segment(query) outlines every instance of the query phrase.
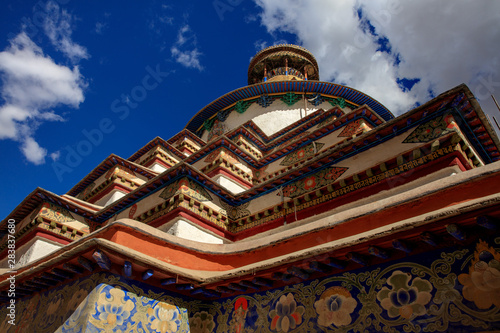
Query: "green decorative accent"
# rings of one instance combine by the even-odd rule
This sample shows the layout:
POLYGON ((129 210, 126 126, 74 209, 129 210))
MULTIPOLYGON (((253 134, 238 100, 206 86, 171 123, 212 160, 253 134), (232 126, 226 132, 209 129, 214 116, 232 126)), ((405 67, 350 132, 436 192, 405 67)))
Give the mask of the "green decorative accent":
POLYGON ((340 108, 344 108, 346 106, 346 102, 345 99, 341 98, 334 98, 330 99, 331 98, 327 99, 329 103, 333 106, 334 106, 338 105, 340 108))
POLYGON ((297 94, 290 92, 287 93, 281 97, 281 100, 286 104, 289 106, 291 106, 295 104, 296 102, 300 100, 300 96, 297 94))
POLYGON ((203 125, 203 126, 206 131, 210 131, 214 124, 215 120, 215 118, 213 118, 205 120, 204 124, 203 125))
POLYGON ((348 102, 343 98, 325 98, 332 106, 336 106, 337 105, 341 108, 343 108, 347 106, 351 108, 352 109, 356 108, 356 105, 352 104, 348 102))
POLYGON ((235 105, 234 109, 239 113, 241 114, 245 112, 249 107, 251 104, 251 102, 245 101, 238 101, 235 105))

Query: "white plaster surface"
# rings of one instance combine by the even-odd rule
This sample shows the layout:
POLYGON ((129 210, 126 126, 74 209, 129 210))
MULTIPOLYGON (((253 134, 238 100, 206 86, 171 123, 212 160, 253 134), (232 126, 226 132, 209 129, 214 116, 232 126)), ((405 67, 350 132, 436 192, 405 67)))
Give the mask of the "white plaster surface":
POLYGON ((244 187, 232 180, 223 175, 216 175, 213 179, 213 180, 233 193, 236 194, 240 193, 248 189, 244 187))
MULTIPOLYGON (((45 256, 53 252, 62 247, 62 245, 43 239, 36 237, 16 250, 16 263, 15 268, 18 268, 36 260, 45 256)), ((8 258, 4 258, 0 263, 0 267, 4 268, 8 268, 8 258)))
POLYGON ((224 242, 222 238, 218 237, 213 234, 201 229, 197 226, 192 224, 192 223, 181 218, 177 218, 171 222, 160 227, 159 229, 171 235, 179 237, 185 239, 200 242, 214 244, 223 244, 224 242))
POLYGON ((164 166, 160 164, 156 163, 155 163, 149 168, 152 170, 159 173, 165 172, 164 171, 168 169, 164 166))
POLYGON ((113 191, 109 194, 102 198, 98 201, 96 203, 100 205, 106 206, 118 200, 126 195, 126 194, 118 190, 114 190, 116 191, 113 191))

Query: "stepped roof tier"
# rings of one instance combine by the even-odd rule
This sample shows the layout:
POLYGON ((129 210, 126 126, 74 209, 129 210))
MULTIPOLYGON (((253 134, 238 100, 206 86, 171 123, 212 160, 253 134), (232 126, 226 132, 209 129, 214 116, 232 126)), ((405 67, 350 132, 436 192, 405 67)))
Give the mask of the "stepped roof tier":
MULTIPOLYGON (((210 333, 248 330, 278 331, 286 318, 296 331, 321 331, 341 327, 347 331, 402 330, 417 325, 424 330, 473 331, 478 326, 488 330, 500 329, 500 305, 497 298, 500 254, 496 250, 500 225, 500 142, 468 86, 460 85, 396 118, 382 104, 355 89, 319 80, 318 63, 310 52, 295 45, 279 45, 262 50, 251 60, 248 72, 249 86, 239 88, 213 101, 195 115, 185 128, 168 140, 156 137, 126 159, 112 154, 63 195, 37 188, 0 223, 0 300, 4 319, 11 303, 11 275, 15 274, 16 306, 24 321, 17 326, 27 332, 92 330, 153 331, 162 323, 181 333, 204 326, 210 333), (437 314, 454 307, 454 320, 444 320, 437 314), (14 253, 9 239, 16 239, 14 253)), ((4 323, 0 331, 17 329, 4 323)))

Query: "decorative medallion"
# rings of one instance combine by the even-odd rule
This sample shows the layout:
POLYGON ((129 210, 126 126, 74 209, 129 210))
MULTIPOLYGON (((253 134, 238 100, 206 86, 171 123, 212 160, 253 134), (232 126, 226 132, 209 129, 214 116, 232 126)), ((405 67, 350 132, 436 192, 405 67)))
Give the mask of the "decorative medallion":
POLYGON ((308 177, 299 180, 295 182, 290 185, 285 186, 283 190, 283 194, 285 197, 292 198, 311 192, 317 189, 331 184, 337 180, 348 168, 342 167, 331 167, 320 171, 308 177))
POLYGON ((351 315, 354 311, 357 305, 357 301, 352 297, 350 293, 345 287, 335 286, 329 288, 323 292, 319 300, 315 302, 314 306, 318 315, 317 321, 319 326, 335 328, 336 327, 345 326, 351 324, 352 320, 351 315))
MULTIPOLYGON (((202 312, 197 312, 190 318, 189 323, 190 323, 189 328, 190 332, 210 333, 213 332, 216 326, 213 315, 205 311, 200 311, 202 312)), ((175 330, 171 332, 176 332, 175 330)))
POLYGON ((233 220, 248 216, 250 215, 250 211, 246 208, 249 206, 250 202, 245 203, 238 206, 233 206, 227 203, 222 200, 219 201, 226 212, 227 217, 233 220))
POLYGON ((267 169, 269 165, 267 164, 259 169, 253 168, 251 168, 255 179, 259 180, 269 175, 269 174, 270 173, 266 172, 266 168, 267 169))
POLYGON ((292 332, 296 329, 301 325, 303 321, 302 317, 305 312, 305 307, 301 305, 297 307, 297 303, 292 293, 288 293, 287 295, 282 295, 279 299, 274 309, 268 313, 271 319, 271 324, 270 326, 271 330, 278 332, 292 332))
POLYGON ((135 204, 130 208, 129 213, 129 218, 132 219, 133 219, 135 214, 137 210, 137 204, 135 204))
POLYGON ((324 143, 314 142, 302 147, 287 155, 284 159, 280 164, 282 166, 289 166, 294 164, 309 157, 311 157, 318 153, 320 150, 324 145, 324 143))
POLYGON ((433 288, 430 282, 419 277, 412 278, 413 276, 409 273, 405 273, 399 270, 395 270, 387 280, 389 287, 383 287, 377 294, 377 299, 380 303, 381 307, 386 310, 388 318, 401 318, 408 319, 427 314, 426 305, 431 301, 432 297, 431 292, 433 288))
POLYGON ((182 193, 199 201, 211 201, 212 198, 206 189, 197 183, 187 178, 183 178, 167 186, 162 192, 159 196, 165 200, 169 199, 175 195, 182 193))
POLYGON ((453 116, 450 113, 445 115, 439 116, 428 122, 420 125, 402 142, 405 143, 422 143, 429 142, 441 136, 449 133, 453 131, 456 127, 453 116))
POLYGON ((500 254, 493 248, 488 246, 486 242, 480 240, 477 245, 472 260, 470 261, 469 274, 460 274, 457 279, 463 286, 462 294, 465 299, 474 303, 477 308, 484 310, 489 309, 493 306, 500 308, 500 254))

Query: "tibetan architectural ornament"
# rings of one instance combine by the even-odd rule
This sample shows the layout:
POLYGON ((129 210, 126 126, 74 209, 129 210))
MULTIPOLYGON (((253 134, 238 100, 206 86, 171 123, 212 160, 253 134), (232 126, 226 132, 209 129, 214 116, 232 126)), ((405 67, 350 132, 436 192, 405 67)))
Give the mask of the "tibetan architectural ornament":
POLYGON ((128 158, 111 154, 65 194, 56 194, 38 187, 0 223, 0 332, 403 332, 500 332, 500 160, 499 140, 469 87, 461 84, 397 118, 377 100, 353 88, 320 80, 318 64, 311 52, 297 45, 276 45, 258 52, 249 63, 248 85, 219 97, 199 111, 178 134, 165 140, 157 136, 128 158), (9 323, 15 310, 15 325, 9 323))

